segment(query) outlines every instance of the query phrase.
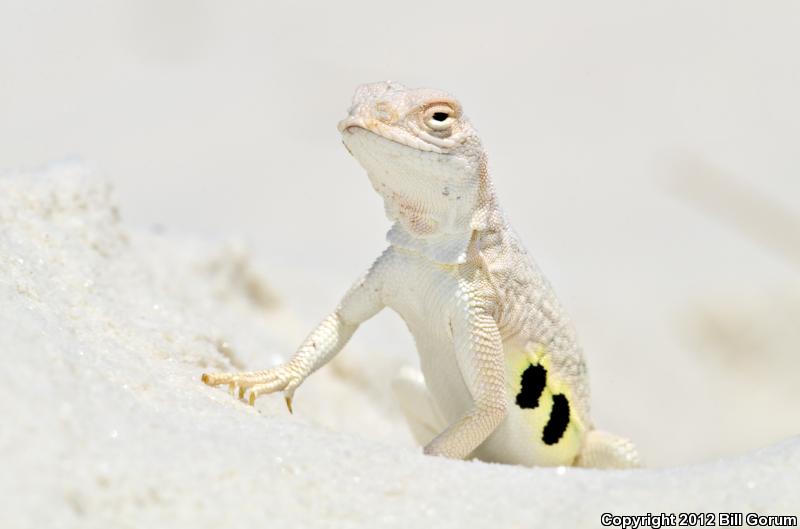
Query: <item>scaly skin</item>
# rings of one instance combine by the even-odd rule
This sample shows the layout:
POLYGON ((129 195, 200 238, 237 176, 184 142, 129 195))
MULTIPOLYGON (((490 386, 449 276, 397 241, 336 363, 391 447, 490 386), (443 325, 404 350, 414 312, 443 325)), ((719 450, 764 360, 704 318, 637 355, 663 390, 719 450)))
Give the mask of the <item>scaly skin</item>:
POLYGON ((405 320, 416 341, 423 375, 406 369, 395 381, 394 388, 413 432, 426 454, 528 465, 578 465, 600 467, 630 467, 638 465, 637 453, 629 441, 594 429, 589 416, 589 395, 585 363, 574 331, 551 288, 503 218, 488 174, 486 157, 477 134, 452 95, 429 89, 410 89, 393 82, 366 84, 357 89, 348 117, 338 124, 347 150, 363 165, 376 192, 383 198, 387 216, 395 223, 387 235, 390 246, 344 297, 337 308, 309 336, 287 363, 261 372, 204 374, 203 381, 209 385, 227 384, 247 394, 251 405, 259 395, 282 391, 291 410, 292 395, 302 381, 338 353, 361 323, 388 305, 405 320))

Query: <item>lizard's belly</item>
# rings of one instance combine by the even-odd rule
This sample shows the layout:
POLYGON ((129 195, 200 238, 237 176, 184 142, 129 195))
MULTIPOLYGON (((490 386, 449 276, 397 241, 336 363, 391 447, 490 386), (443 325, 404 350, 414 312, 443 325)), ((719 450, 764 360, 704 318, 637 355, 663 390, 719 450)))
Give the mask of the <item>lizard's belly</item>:
MULTIPOLYGON (((573 462, 580 449, 586 429, 579 414, 571 405, 575 402, 568 385, 554 374, 547 351, 534 343, 521 343, 516 339, 505 342, 507 417, 489 437, 474 451, 473 456, 485 461, 529 465, 568 465, 573 462)), ((401 288, 393 291, 387 304, 404 319, 415 340, 426 385, 437 407, 437 412, 448 425, 453 424, 472 408, 474 400, 464 381, 454 346, 451 322, 452 301, 459 295, 458 278, 444 268, 409 266, 410 273, 400 281, 401 288)))
POLYGON ((473 399, 463 379, 454 348, 450 317, 450 307, 448 302, 455 296, 458 287, 456 279, 445 272, 431 271, 425 274, 419 274, 397 295, 393 297, 390 307, 402 317, 414 338, 426 386, 437 406, 437 412, 450 425, 470 409, 473 399))
MULTIPOLYGON (((580 451, 586 428, 578 412, 571 406, 574 401, 568 385, 554 376, 547 356, 540 346, 521 347, 515 343, 505 343, 507 417, 471 455, 484 461, 532 466, 571 465, 580 451)), ((447 425, 453 424, 472 408, 474 400, 462 378, 451 337, 445 332, 431 332, 432 323, 439 329, 447 329, 447 323, 432 316, 424 321, 408 323, 417 343, 422 371, 429 391, 447 425)))

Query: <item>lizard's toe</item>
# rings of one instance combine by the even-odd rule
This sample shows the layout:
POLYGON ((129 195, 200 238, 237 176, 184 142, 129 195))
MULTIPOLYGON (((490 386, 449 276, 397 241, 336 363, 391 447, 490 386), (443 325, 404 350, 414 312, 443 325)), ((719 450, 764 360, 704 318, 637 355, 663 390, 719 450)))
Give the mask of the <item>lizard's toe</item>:
POLYGON ((202 382, 208 385, 212 386, 235 383, 236 373, 203 373, 201 377, 202 382))
MULTIPOLYGON (((247 400, 252 406, 258 396, 279 391, 286 391, 290 398, 295 388, 302 382, 302 377, 298 376, 293 370, 283 365, 261 371, 234 373, 204 373, 201 378, 204 383, 213 386, 227 384, 232 396, 247 400)), ((291 408, 290 399, 287 404, 291 408)))
POLYGON ((267 385, 272 383, 280 378, 275 369, 269 369, 264 371, 233 373, 204 373, 201 378, 204 383, 211 386, 228 385, 231 396, 243 399, 248 389, 260 385, 267 385))
POLYGON ((276 379, 269 382, 255 385, 250 387, 248 399, 250 405, 254 404, 256 398, 261 395, 271 393, 285 389, 288 383, 288 380, 282 379, 276 379))

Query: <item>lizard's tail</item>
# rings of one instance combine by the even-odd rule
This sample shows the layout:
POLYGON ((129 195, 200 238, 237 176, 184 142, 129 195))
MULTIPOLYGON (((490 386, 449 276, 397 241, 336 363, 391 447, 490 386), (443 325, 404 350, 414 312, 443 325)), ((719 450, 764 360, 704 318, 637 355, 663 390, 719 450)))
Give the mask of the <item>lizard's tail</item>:
POLYGON ((575 462, 575 466, 608 469, 625 469, 641 467, 641 463, 638 453, 632 442, 626 439, 601 430, 592 430, 587 435, 580 453, 575 462))
POLYGON ((422 373, 407 366, 402 368, 392 382, 392 389, 414 437, 418 444, 422 446, 426 445, 438 434, 447 428, 447 423, 442 417, 428 391, 422 373))

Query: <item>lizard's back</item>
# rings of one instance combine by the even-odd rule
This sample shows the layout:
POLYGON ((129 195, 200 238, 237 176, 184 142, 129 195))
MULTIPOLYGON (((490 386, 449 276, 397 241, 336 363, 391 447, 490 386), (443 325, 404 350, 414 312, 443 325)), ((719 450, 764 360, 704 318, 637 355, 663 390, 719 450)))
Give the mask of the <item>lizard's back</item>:
POLYGON ((540 465, 571 464, 579 453, 584 436, 592 426, 589 414, 589 391, 586 367, 573 325, 559 303, 550 284, 511 229, 506 228, 488 236, 481 249, 490 283, 497 296, 495 318, 503 340, 506 365, 506 381, 509 413, 505 421, 475 453, 482 459, 503 462, 521 462, 540 465))

